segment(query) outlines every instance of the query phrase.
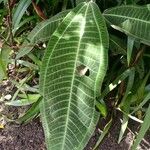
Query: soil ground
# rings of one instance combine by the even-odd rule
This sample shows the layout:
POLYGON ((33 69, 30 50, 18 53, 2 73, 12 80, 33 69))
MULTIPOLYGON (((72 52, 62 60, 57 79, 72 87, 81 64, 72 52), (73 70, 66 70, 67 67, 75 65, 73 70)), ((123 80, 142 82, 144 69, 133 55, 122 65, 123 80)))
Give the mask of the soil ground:
MULTIPOLYGON (((11 125, 6 125, 6 127, 0 131, 0 150, 46 150, 45 146, 44 137, 42 126, 38 118, 35 120, 25 125, 18 126, 13 124, 11 125)), ((118 133, 119 135, 120 123, 118 118, 112 126, 109 133, 104 139, 100 145, 98 149, 99 150, 130 150, 133 140, 133 132, 136 132, 138 126, 139 125, 132 122, 130 122, 132 130, 133 131, 128 130, 124 138, 120 144, 117 143, 118 133)), ((148 133, 145 137, 145 138, 142 142, 142 143, 138 149, 141 150, 150 150, 150 133, 148 133)), ((93 136, 85 149, 86 150, 92 150, 92 148, 98 139, 99 135, 98 128, 97 128, 93 136)))

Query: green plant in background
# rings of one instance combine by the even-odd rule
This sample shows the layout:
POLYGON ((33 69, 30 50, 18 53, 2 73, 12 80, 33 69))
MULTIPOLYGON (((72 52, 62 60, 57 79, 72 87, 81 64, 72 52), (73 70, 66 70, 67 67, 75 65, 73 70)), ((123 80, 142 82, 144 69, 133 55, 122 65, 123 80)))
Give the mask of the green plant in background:
MULTIPOLYGON (((31 5, 31 1, 21 0, 12 10, 8 7, 9 12, 12 11, 12 23, 11 30, 2 29, 3 45, 6 45, 13 50, 16 56, 15 59, 5 59, 4 51, 1 51, 1 62, 6 61, 0 65, 2 72, 1 79, 7 77, 7 63, 17 64, 20 68, 16 71, 19 73, 29 75, 21 78, 19 82, 13 80, 12 82, 18 89, 13 96, 11 101, 5 103, 8 105, 21 106, 32 104, 29 110, 21 117, 15 121, 19 123, 28 122, 40 113, 44 129, 47 145, 47 149, 57 150, 84 149, 95 129, 99 117, 107 117, 111 112, 111 116, 94 148, 96 149, 106 134, 109 132, 116 110, 122 112, 123 116, 121 123, 121 128, 118 140, 118 144, 121 140, 128 125, 128 120, 131 119, 141 123, 141 128, 132 148, 134 150, 138 145, 146 133, 150 126, 148 120, 150 113, 149 108, 150 90, 149 77, 150 73, 149 71, 150 65, 149 60, 150 56, 149 52, 150 38, 150 5, 147 1, 134 0, 110 1, 97 1, 71 0, 36 2, 32 1, 35 12, 30 10, 31 5), (23 42, 21 48, 16 52, 14 48, 15 41, 19 44, 23 42), (36 82, 31 84, 31 79, 37 79, 40 73, 40 85, 36 82), (28 23, 30 23, 31 27, 35 26, 33 30, 28 34, 28 23), (108 102, 112 104, 110 113, 107 106, 108 102), (29 35, 22 40, 22 34, 29 35), (45 19, 39 23, 39 18, 45 19), (42 2, 44 8, 39 7, 42 2), (52 6, 48 9, 45 5, 52 6), (46 53, 44 51, 46 45, 46 53), (12 31, 12 36, 9 32, 12 31)), ((1 17, 6 15, 4 11, 1 17)))

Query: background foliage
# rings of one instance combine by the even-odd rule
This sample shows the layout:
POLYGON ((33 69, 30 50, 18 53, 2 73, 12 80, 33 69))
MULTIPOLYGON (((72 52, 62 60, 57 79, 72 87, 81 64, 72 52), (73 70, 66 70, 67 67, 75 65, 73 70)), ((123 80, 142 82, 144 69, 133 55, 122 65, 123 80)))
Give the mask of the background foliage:
MULTIPOLYGON (((150 5, 148 0, 107 0, 97 0, 95 5, 90 8, 88 13, 90 17, 85 17, 87 21, 95 19, 99 26, 95 26, 92 30, 88 29, 87 37, 94 40, 87 40, 87 43, 93 43, 92 50, 94 46, 98 35, 91 33, 100 30, 99 34, 105 32, 99 40, 105 48, 109 44, 108 59, 108 68, 107 65, 107 58, 104 59, 104 73, 102 67, 100 75, 96 68, 96 76, 103 78, 107 69, 107 71, 101 89, 101 93, 96 95, 95 103, 96 101, 96 111, 99 114, 101 118, 106 118, 108 121, 95 147, 96 148, 108 132, 117 111, 122 113, 120 134, 118 137, 118 143, 121 141, 127 127, 129 119, 131 119, 141 123, 141 128, 132 148, 135 149, 142 139, 149 128, 150 125, 148 119, 150 115, 149 101, 150 97, 150 62, 149 64, 150 56, 149 48, 150 42, 150 5), (96 9, 95 18, 91 16, 92 8, 96 9), (108 40, 107 32, 109 32, 109 41, 108 40), (107 30, 105 27, 105 22, 107 25, 107 30), (103 21, 99 21, 100 17, 103 21)), ((0 81, 2 85, 4 81, 9 80, 14 90, 13 94, 9 100, 6 100, 6 94, 1 94, 1 100, 5 105, 18 106, 30 106, 28 110, 20 117, 16 119, 12 118, 8 118, 12 121, 13 120, 18 123, 26 123, 35 117, 39 115, 40 107, 41 100, 44 104, 41 110, 43 112, 46 107, 51 108, 50 103, 46 106, 46 101, 42 100, 43 92, 39 92, 39 83, 40 67, 43 71, 41 73, 41 86, 45 91, 46 93, 50 93, 49 88, 42 87, 42 80, 46 80, 42 76, 45 73, 47 77, 47 84, 52 79, 58 78, 56 76, 49 78, 48 74, 53 73, 53 71, 49 71, 43 67, 47 65, 54 66, 61 60, 65 63, 67 59, 75 60, 74 55, 63 53, 57 54, 58 59, 53 62, 47 63, 51 49, 56 44, 57 38, 63 38, 62 34, 65 27, 74 28, 69 23, 71 19, 77 16, 76 11, 84 0, 48 0, 44 1, 40 0, 19 0, 21 1, 13 0, 14 1, 1 0, 0 5, 0 81), (45 49, 47 51, 44 57, 45 49), (65 55, 68 57, 60 57, 65 55)), ((87 79, 89 78, 92 73, 93 65, 89 66, 89 62, 80 68, 80 76, 84 75, 87 79), (89 73, 88 77, 84 74, 89 73)), ((74 34, 70 28, 70 33, 65 32, 68 37, 75 36, 81 33, 82 21, 77 19, 78 24, 73 31, 78 31, 74 34)), ((80 86, 82 82, 90 88, 89 92, 86 87, 82 87, 83 92, 89 93, 94 90, 92 85, 89 80, 79 80, 80 86)), ((94 51, 93 59, 101 61, 103 60, 103 56, 97 51, 94 51)), ((75 113, 80 112, 79 114, 81 121, 84 114, 81 113, 83 112, 75 109, 71 110, 75 113)), ((69 134, 73 136, 78 137, 77 131, 71 130, 69 134)), ((60 107, 66 109, 64 108, 68 105, 63 104, 63 107, 60 105, 53 111, 58 111, 60 107)), ((44 113, 42 119, 51 115, 48 110, 46 116, 44 113)), ((92 54, 84 53, 84 57, 88 57, 92 54)), ((85 95, 79 97, 84 100, 87 99, 85 95)), ((86 52, 88 48, 84 44, 83 48, 86 52)), ((76 43, 72 43, 71 47, 76 47, 76 43)), ((65 69, 66 66, 62 66, 58 70, 65 69)), ((81 128, 81 135, 86 131, 81 128)), ((98 64, 94 64, 94 69, 100 65, 98 64)), ((71 63, 67 65, 73 69, 75 69, 71 65, 71 63)), ((74 92, 78 96, 82 93, 74 92)), ((75 41, 76 39, 71 38, 70 41, 75 41)), ((91 117, 89 111, 85 112, 91 117)), ((88 139, 87 138, 84 143, 88 143, 88 139)), ((69 70, 63 73, 66 75, 69 70)), ((77 108, 83 110, 81 106, 77 108)), ((84 14, 83 10, 79 13, 84 14)), ((75 49, 72 54, 77 52, 75 49)), ((57 47, 61 48, 58 43, 57 47)), ((74 85, 79 88, 78 84, 74 85)), ((95 130, 92 128, 91 133, 95 130)), ((107 55, 107 51, 105 51, 105 55, 107 55)), ((62 114, 58 114, 57 118, 62 114)), ((55 51, 59 48, 53 49, 55 51)), ((51 98, 46 96, 49 100, 51 98)), ((76 67, 81 65, 80 63, 76 67)), ((45 122, 44 126, 47 126, 45 122)), ((83 146, 79 149, 83 149, 83 146)), ((61 88, 61 86, 56 88, 61 88)))

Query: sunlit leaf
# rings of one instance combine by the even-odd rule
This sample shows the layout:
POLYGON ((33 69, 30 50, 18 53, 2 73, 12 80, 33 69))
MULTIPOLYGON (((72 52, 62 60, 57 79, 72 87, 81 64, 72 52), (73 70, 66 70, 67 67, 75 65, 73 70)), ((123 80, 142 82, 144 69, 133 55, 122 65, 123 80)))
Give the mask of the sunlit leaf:
POLYGON ((134 116, 133 116, 130 114, 125 112, 119 108, 116 109, 120 111, 123 113, 123 114, 127 116, 131 119, 137 122, 142 123, 143 123, 143 121, 134 116))
POLYGON ((37 100, 38 102, 38 99, 42 96, 39 94, 27 94, 29 95, 22 94, 18 95, 20 94, 17 95, 21 98, 23 99, 17 100, 16 100, 4 103, 7 105, 16 106, 24 106, 29 105, 36 102, 37 100))
POLYGON ((127 6, 120 6, 112 8, 109 9, 104 11, 104 16, 108 22, 109 22, 112 27, 127 34, 128 35, 133 37, 136 39, 140 40, 142 43, 150 45, 150 32, 148 32, 150 27, 150 5, 142 6, 138 6, 131 5, 127 6))
POLYGON ((131 68, 126 70, 116 78, 113 82, 109 84, 110 85, 106 87, 102 93, 101 96, 103 98, 111 91, 114 89, 124 80, 131 74, 134 69, 135 68, 131 68))
POLYGON ((53 17, 38 24, 30 33, 27 38, 28 40, 23 43, 23 47, 25 48, 20 49, 19 53, 17 54, 16 59, 20 59, 18 58, 22 57, 27 54, 33 49, 34 45, 39 44, 37 43, 48 41, 50 37, 61 22, 66 15, 68 14, 69 10, 67 10, 65 11, 60 13, 55 16, 53 16, 53 17))
POLYGON ((91 2, 87 3, 82 3, 80 4, 68 14, 54 33, 51 38, 47 47, 40 73, 40 92, 44 99, 40 105, 41 109, 41 115, 44 128, 47 146, 48 149, 54 150, 58 149, 59 150, 83 150, 89 139, 94 131, 97 122, 99 117, 99 113, 95 109, 96 96, 100 94, 102 84, 107 68, 108 46, 108 35, 104 19, 95 3, 91 2), (88 68, 89 72, 89 75, 83 74, 79 76, 77 68, 82 65, 88 68))
POLYGON ((123 119, 121 123, 121 127, 118 140, 118 145, 120 143, 126 130, 128 123, 129 117, 127 115, 123 114, 123 119))
POLYGON ((107 108, 108 107, 104 104, 101 104, 101 103, 97 101, 96 104, 96 106, 104 118, 105 117, 106 117, 108 113, 107 108))

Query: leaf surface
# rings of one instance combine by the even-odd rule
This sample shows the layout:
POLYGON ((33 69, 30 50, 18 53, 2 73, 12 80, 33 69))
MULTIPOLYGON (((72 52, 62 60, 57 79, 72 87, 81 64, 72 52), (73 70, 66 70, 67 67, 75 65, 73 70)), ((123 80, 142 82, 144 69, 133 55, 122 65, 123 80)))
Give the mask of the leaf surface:
POLYGON ((150 5, 142 6, 136 6, 131 5, 127 6, 120 6, 109 9, 108 9, 104 12, 104 16, 108 22, 109 22, 112 27, 127 34, 128 35, 133 37, 139 40, 143 43, 149 45, 150 45, 150 31, 149 33, 150 26, 150 5))
POLYGON ((18 5, 16 9, 15 8, 14 13, 12 17, 12 22, 13 30, 15 30, 16 32, 18 25, 19 25, 22 18, 22 17, 27 9, 31 3, 31 0, 20 0, 18 5))
POLYGON ((16 57, 16 59, 20 59, 18 58, 22 57, 30 52, 36 44, 39 44, 37 43, 48 41, 50 37, 53 33, 64 18, 68 13, 71 10, 68 10, 64 11, 60 13, 59 13, 51 18, 47 20, 43 21, 36 26, 30 33, 27 38, 27 39, 23 44, 23 48, 21 49, 20 50, 16 57))
POLYGON ((150 127, 149 119, 150 117, 150 104, 149 107, 147 109, 145 117, 142 125, 141 126, 140 130, 133 145, 131 149, 132 150, 138 149, 137 148, 138 146, 144 137, 144 136, 149 129, 150 127))
POLYGON ((126 45, 126 44, 123 39, 120 38, 116 36, 112 35, 111 34, 109 38, 110 42, 110 48, 112 52, 113 55, 118 55, 119 54, 126 55, 126 50, 127 52, 126 48, 127 50, 126 45))
POLYGON ((5 46, 1 48, 0 53, 0 82, 4 79, 8 78, 7 77, 7 66, 9 62, 9 58, 11 54, 11 49, 9 47, 5 46))
POLYGON ((47 146, 48 150, 83 150, 94 130, 99 117, 99 113, 95 111, 96 96, 100 94, 102 82, 104 78, 107 69, 108 41, 108 35, 104 19, 95 3, 91 2, 87 3, 81 3, 67 15, 50 39, 44 58, 40 74, 40 92, 44 99, 40 106, 42 119, 44 127, 45 134, 47 146))

